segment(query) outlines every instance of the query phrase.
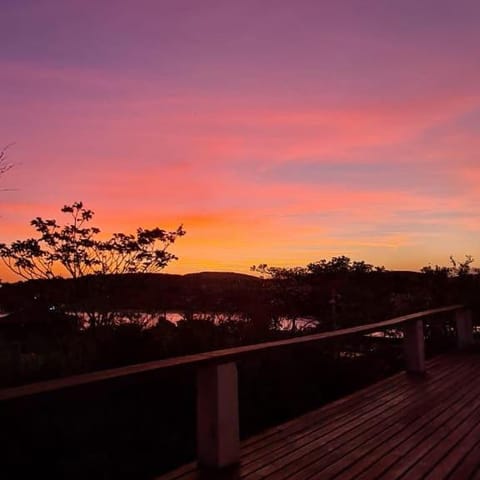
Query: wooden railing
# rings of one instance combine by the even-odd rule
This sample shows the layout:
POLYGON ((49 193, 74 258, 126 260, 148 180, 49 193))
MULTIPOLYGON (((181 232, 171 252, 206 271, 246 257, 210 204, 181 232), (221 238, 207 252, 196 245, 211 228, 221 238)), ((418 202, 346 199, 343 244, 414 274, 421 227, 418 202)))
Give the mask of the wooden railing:
POLYGON ((251 355, 269 350, 277 350, 356 335, 362 335, 391 328, 403 329, 406 367, 407 372, 421 374, 425 372, 424 320, 438 314, 450 313, 454 315, 456 326, 458 348, 464 348, 473 343, 473 332, 471 312, 462 305, 454 305, 398 317, 380 322, 279 341, 269 342, 173 358, 69 377, 64 379, 60 379, 0 390, 0 402, 14 401, 27 397, 46 394, 84 386, 116 381, 166 369, 185 367, 193 367, 197 369, 197 454, 199 464, 210 467, 224 467, 238 462, 240 453, 237 372, 237 361, 251 355))

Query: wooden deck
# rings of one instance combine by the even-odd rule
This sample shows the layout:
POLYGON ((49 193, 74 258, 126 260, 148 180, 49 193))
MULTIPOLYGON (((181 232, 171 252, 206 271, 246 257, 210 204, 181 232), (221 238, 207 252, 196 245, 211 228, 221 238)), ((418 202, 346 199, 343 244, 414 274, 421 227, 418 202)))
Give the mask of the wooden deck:
POLYGON ((242 479, 339 479, 343 480, 400 479, 480 479, 480 355, 476 353, 457 353, 433 358, 427 362, 427 374, 423 376, 401 373, 289 422, 242 442, 240 467, 222 471, 199 471, 194 463, 162 476, 157 480, 242 479))

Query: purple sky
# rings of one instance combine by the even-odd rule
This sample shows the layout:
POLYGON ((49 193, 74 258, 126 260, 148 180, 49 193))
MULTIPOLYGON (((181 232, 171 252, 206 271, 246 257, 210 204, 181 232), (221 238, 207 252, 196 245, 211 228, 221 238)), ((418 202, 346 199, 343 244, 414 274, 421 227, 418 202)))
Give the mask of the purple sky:
POLYGON ((341 254, 394 268, 418 268, 428 263, 447 263, 449 255, 479 257, 480 147, 480 3, 475 1, 232 1, 47 1, 2 0, 0 8, 0 145, 15 142, 8 155, 17 167, 1 179, 3 188, 0 214, 2 243, 29 235, 28 221, 35 216, 55 216, 62 205, 81 199, 97 213, 97 223, 105 232, 130 231, 139 225, 172 228, 183 222, 188 233, 174 248, 180 259, 166 271, 225 270, 247 271, 253 263, 293 265, 341 254))

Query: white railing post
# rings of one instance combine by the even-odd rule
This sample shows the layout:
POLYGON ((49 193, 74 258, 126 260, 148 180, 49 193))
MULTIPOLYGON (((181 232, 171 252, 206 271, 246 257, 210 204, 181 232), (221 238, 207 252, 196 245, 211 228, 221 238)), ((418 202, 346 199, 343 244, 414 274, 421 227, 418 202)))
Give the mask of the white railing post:
POLYGON ((413 320, 415 321, 407 322, 404 326, 404 347, 407 372, 416 373, 425 373, 425 355, 423 323, 423 320, 413 320))
POLYGON ((212 468, 221 468, 239 463, 240 455, 237 368, 235 362, 224 364, 199 367, 197 374, 197 452, 199 465, 212 468))
POLYGON ((467 309, 463 309, 455 312, 455 317, 457 337, 457 345, 459 349, 463 349, 473 344, 473 331, 472 318, 471 311, 467 309))

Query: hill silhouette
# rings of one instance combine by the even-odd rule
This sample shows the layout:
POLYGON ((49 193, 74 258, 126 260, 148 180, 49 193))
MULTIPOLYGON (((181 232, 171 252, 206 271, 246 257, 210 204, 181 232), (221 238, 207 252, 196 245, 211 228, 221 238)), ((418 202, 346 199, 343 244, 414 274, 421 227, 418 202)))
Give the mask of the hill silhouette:
POLYGON ((233 307, 232 302, 245 300, 245 296, 253 298, 261 283, 261 279, 252 275, 229 272, 200 272, 182 275, 157 273, 153 274, 142 274, 100 275, 71 279, 32 280, 3 284, 0 290, 0 306, 5 311, 10 311, 24 306, 26 301, 40 301, 53 305, 74 305, 88 300, 88 303, 97 302, 99 306, 120 309, 131 309, 148 310, 152 309, 171 310, 183 309, 194 303, 197 308, 206 308, 233 307))

